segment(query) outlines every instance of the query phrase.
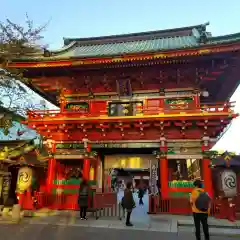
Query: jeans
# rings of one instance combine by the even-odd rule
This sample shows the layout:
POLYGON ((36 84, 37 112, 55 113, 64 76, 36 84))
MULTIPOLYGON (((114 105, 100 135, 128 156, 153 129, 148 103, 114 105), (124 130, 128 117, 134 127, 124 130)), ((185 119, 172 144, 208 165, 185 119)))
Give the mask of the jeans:
POLYGON ((86 218, 87 207, 80 207, 80 217, 82 218, 86 218))
POLYGON ((126 224, 130 224, 130 219, 132 211, 131 213, 131 211, 127 211, 126 224))
POLYGON ((143 202, 143 198, 141 196, 139 199, 139 205, 143 205, 144 203, 143 202))
POLYGON ((193 213, 194 222, 195 228, 195 232, 196 238, 197 240, 201 240, 201 223, 202 225, 205 238, 205 240, 209 240, 209 233, 208 218, 208 214, 206 213, 193 213))

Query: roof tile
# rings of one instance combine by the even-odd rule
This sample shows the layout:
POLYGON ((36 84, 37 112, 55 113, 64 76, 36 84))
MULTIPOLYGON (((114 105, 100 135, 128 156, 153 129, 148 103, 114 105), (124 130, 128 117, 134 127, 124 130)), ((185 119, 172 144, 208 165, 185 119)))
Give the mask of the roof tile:
POLYGON ((129 42, 113 43, 104 44, 76 46, 62 54, 61 53, 61 57, 83 57, 104 56, 109 56, 125 54, 133 53, 146 52, 154 52, 166 50, 177 49, 188 48, 198 46, 198 40, 193 36, 180 36, 178 37, 174 37, 164 38, 145 40, 133 41, 129 42))

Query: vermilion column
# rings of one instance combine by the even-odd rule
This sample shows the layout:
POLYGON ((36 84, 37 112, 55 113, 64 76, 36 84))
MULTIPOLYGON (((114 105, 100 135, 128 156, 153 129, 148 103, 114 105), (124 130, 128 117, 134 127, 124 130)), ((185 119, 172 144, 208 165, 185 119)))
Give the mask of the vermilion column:
POLYGON ((160 173, 161 190, 161 195, 163 199, 166 199, 168 196, 168 162, 167 157, 163 157, 159 159, 160 173))
POLYGON ((202 169, 204 184, 205 191, 208 192, 209 196, 212 197, 213 197, 213 193, 212 178, 212 174, 211 170, 212 171, 210 167, 209 167, 211 162, 210 159, 205 159, 207 158, 203 159, 202 160, 202 169))
POLYGON ((90 160, 88 159, 84 159, 83 172, 83 177, 85 180, 89 180, 89 177, 90 173, 89 175, 90 171, 90 160))
POLYGON ((48 193, 51 193, 53 183, 55 175, 56 165, 56 159, 54 158, 50 158, 48 161, 48 168, 47 183, 47 189, 48 193))
POLYGON ((200 104, 199 100, 199 96, 200 95, 196 94, 193 99, 194 99, 195 107, 199 108, 200 104))

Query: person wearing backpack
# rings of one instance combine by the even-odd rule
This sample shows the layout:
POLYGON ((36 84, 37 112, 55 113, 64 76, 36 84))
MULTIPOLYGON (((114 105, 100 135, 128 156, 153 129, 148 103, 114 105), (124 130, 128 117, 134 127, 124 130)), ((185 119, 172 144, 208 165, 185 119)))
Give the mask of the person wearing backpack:
POLYGON ((190 197, 190 201, 192 208, 193 215, 195 228, 195 232, 196 238, 197 240, 201 240, 201 234, 200 230, 201 228, 201 224, 202 224, 205 240, 209 240, 209 231, 208 220, 208 216, 210 212, 211 203, 211 199, 208 194, 208 193, 204 191, 203 186, 201 180, 195 180, 194 183, 194 188, 192 192, 190 197))

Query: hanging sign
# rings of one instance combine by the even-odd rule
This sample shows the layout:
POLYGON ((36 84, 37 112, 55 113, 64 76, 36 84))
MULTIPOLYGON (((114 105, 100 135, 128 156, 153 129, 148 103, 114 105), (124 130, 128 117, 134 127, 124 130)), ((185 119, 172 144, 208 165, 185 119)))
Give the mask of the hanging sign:
POLYGON ((221 182, 222 190, 223 192, 225 197, 229 197, 229 198, 233 197, 237 195, 237 177, 235 172, 231 170, 224 170, 221 174, 221 182))
POLYGON ((66 109, 69 111, 83 112, 87 112, 89 108, 89 107, 88 103, 84 102, 79 102, 81 103, 70 103, 66 104, 66 109))
POLYGON ((157 165, 155 164, 151 164, 150 179, 151 183, 150 181, 151 187, 151 192, 154 194, 158 193, 157 192, 157 165))

